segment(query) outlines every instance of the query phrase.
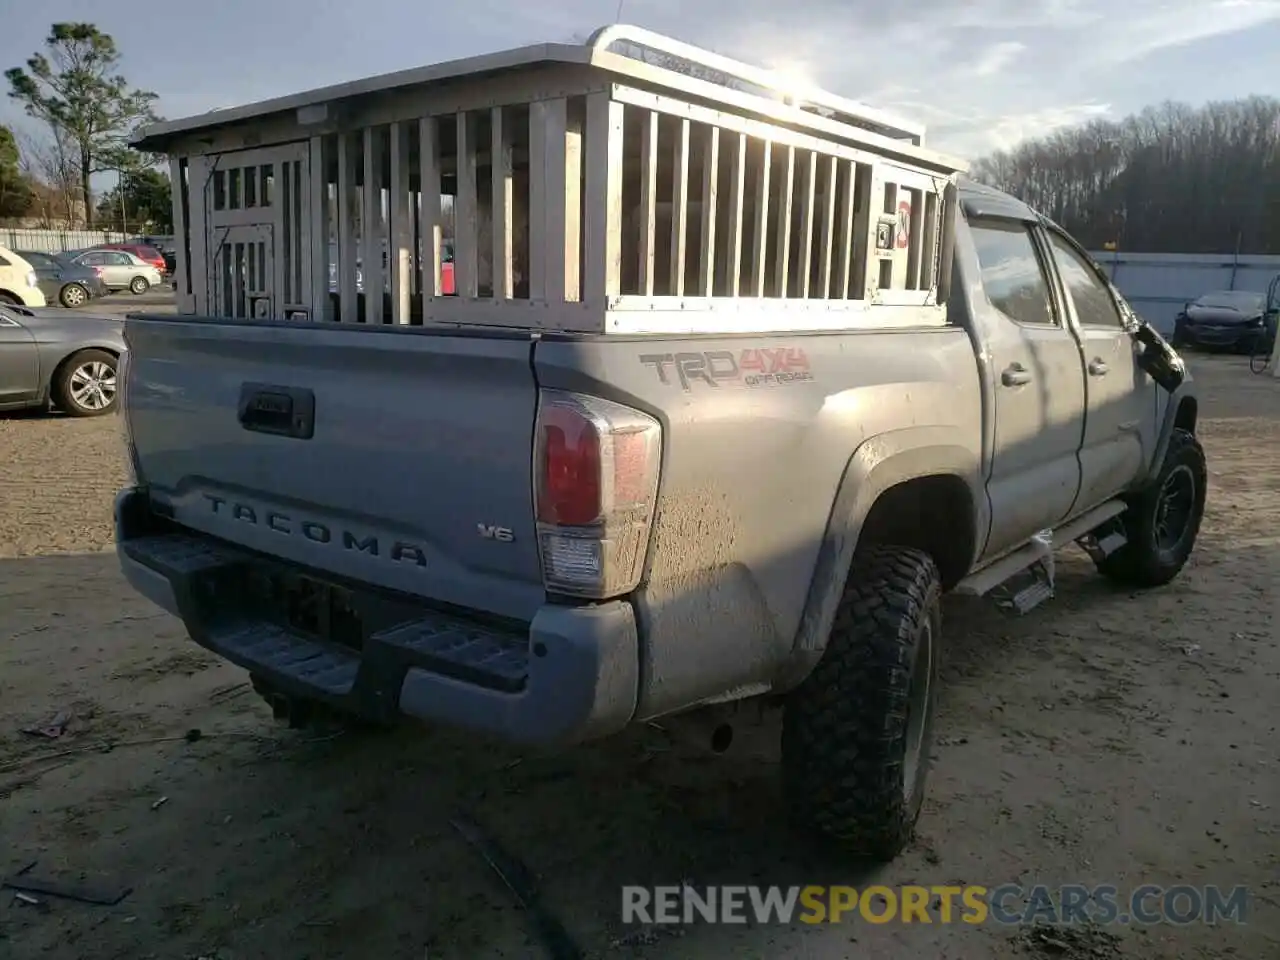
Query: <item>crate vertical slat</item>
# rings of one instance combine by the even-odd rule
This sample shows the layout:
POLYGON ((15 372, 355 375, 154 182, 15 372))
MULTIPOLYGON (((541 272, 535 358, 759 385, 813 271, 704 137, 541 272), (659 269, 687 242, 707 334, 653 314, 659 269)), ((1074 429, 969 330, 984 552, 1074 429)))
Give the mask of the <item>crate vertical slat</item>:
POLYGON ((506 121, 504 107, 494 107, 491 111, 492 238, 493 299, 501 301, 512 299, 514 291, 514 179, 512 130, 506 121))
POLYGON ((753 241, 751 278, 752 282, 751 296, 761 297, 765 296, 768 244, 769 209, 771 186, 771 164, 773 143, 765 139, 761 144, 762 153, 755 191, 755 223, 753 241))
POLYGON ((920 282, 922 288, 928 290, 936 284, 936 252, 939 214, 938 203, 938 194, 935 189, 926 193, 924 205, 925 210, 922 246, 923 252, 922 256, 920 282))
POLYGON ((555 246, 563 255, 563 269, 556 275, 563 278, 563 287, 552 291, 553 302, 577 302, 584 299, 583 281, 584 227, 582 212, 584 163, 584 118, 580 111, 574 110, 566 115, 566 124, 564 133, 563 170, 561 177, 563 181, 563 243, 555 246))
POLYGON ((385 283, 383 265, 384 249, 383 245, 384 233, 382 191, 382 171, 384 156, 382 128, 366 127, 363 132, 363 164, 361 184, 361 270, 366 323, 380 324, 385 322, 384 305, 385 283))
POLYGON ((775 264, 775 282, 778 297, 787 297, 790 272, 791 238, 793 215, 794 185, 796 162, 795 149, 787 145, 784 149, 784 161, 782 171, 782 187, 777 218, 778 228, 778 245, 775 264))
POLYGON ((187 236, 187 226, 184 214, 183 199, 185 192, 183 185, 182 158, 175 155, 170 157, 172 217, 176 237, 180 241, 176 244, 173 282, 180 305, 185 293, 188 274, 188 267, 186 253, 181 239, 187 236))
POLYGON ((550 258, 546 239, 550 234, 552 222, 551 213, 552 202, 548 171, 550 152, 553 141, 551 127, 551 107, 549 101, 536 101, 529 106, 529 212, 531 239, 529 257, 530 299, 537 302, 547 302, 550 268, 550 258))
POLYGON ((198 314, 209 314, 213 312, 210 301, 208 247, 207 194, 211 161, 204 156, 193 156, 188 159, 189 209, 192 235, 190 245, 190 259, 189 266, 192 289, 193 311, 198 314))
POLYGON ((747 154, 747 135, 737 132, 733 137, 731 164, 726 265, 726 295, 735 298, 740 295, 745 215, 745 197, 747 154))
POLYGON ((443 242, 443 219, 438 121, 435 117, 427 116, 419 119, 419 171, 420 185, 419 232, 421 247, 421 286, 424 296, 424 321, 427 315, 426 298, 440 297, 442 293, 441 261, 443 242))
POLYGON ((946 183, 941 202, 941 221, 935 282, 936 288, 936 302, 945 308, 949 296, 952 279, 952 266, 954 254, 955 222, 958 216, 958 189, 954 181, 946 183))
POLYGON ((720 129, 714 126, 706 126, 706 139, 703 158, 701 240, 697 295, 707 298, 713 296, 715 279, 716 245, 716 220, 718 213, 718 186, 720 155, 720 129))
POLYGON ((881 266, 882 262, 877 249, 877 234, 882 213, 885 184, 879 163, 873 164, 870 176, 869 191, 866 201, 866 218, 862 226, 861 250, 865 251, 859 262, 866 269, 861 279, 861 287, 858 299, 871 299, 880 285, 881 266))
POLYGON ((639 287, 641 295, 652 296, 655 288, 656 250, 656 215, 658 184, 658 169, 659 115, 656 111, 647 111, 642 122, 640 157, 640 215, 641 223, 639 241, 639 287))
POLYGON ((586 164, 585 233, 586 273, 583 286, 583 300, 597 307, 606 309, 610 298, 619 296, 621 281, 622 186, 624 107, 604 92, 587 96, 586 127, 586 164))
POLYGON ((807 299, 809 295, 813 250, 813 237, 816 219, 815 201, 816 197, 817 153, 810 151, 807 156, 803 172, 804 180, 804 192, 802 196, 801 217, 801 246, 799 256, 798 297, 807 299))
MULTIPOLYGON (((291 265, 295 257, 290 214, 294 186, 290 162, 285 161, 280 164, 276 182, 280 187, 273 206, 272 227, 281 240, 278 245, 279 255, 276 259, 273 274, 273 284, 283 304, 287 305, 297 299, 292 290, 292 274, 291 265)), ((229 197, 234 196, 236 189, 228 188, 229 197)), ((228 182, 239 177, 231 179, 229 170, 228 182)))
POLYGON ((844 188, 840 201, 838 250, 840 259, 837 274, 838 293, 836 299, 845 300, 849 299, 857 246, 855 228, 855 203, 859 171, 857 161, 847 160, 842 163, 844 171, 844 188))
POLYGON ((327 138, 314 135, 310 140, 309 210, 310 214, 310 285, 311 319, 328 322, 334 318, 329 294, 330 268, 330 245, 331 227, 329 215, 328 166, 329 153, 327 138))
MULTIPOLYGON (((312 260, 309 241, 310 225, 310 198, 309 143, 301 150, 301 159, 291 160, 291 174, 294 187, 289 215, 293 257, 291 262, 293 299, 287 306, 305 309, 311 293, 310 289, 312 260)), ((266 296, 270 291, 262 290, 261 294, 266 296)))
POLYGON ((677 121, 675 142, 673 154, 673 180, 670 249, 670 293, 674 296, 684 296, 685 286, 689 203, 690 120, 682 118, 677 121))
POLYGON ((854 265, 852 283, 855 293, 850 295, 855 299, 867 299, 872 260, 870 251, 874 249, 874 225, 875 218, 873 198, 876 187, 876 163, 856 165, 855 220, 853 254, 854 265))
POLYGON ((819 249, 819 269, 820 299, 827 299, 831 297, 831 285, 835 231, 835 219, 838 184, 838 159, 832 155, 824 164, 825 168, 822 219, 819 249))
POLYGON ((389 127, 390 179, 388 189, 389 238, 388 253, 389 278, 391 295, 391 323, 399 325, 409 324, 410 320, 412 287, 411 264, 413 241, 412 198, 410 187, 410 141, 408 123, 395 122, 389 127))
POLYGON ((455 116, 456 138, 456 161, 457 189, 454 208, 456 237, 454 270, 457 295, 472 300, 478 296, 479 273, 478 268, 479 239, 478 222, 478 163, 476 153, 476 127, 474 115, 469 111, 461 111, 455 116))
POLYGON ((924 214, 923 192, 916 189, 907 190, 911 205, 908 230, 908 247, 905 288, 913 290, 920 288, 921 248, 924 214))
POLYGON ((357 222, 360 202, 357 183, 357 168, 361 146, 360 134, 340 134, 338 141, 338 174, 337 197, 338 237, 338 283, 340 312, 339 321, 345 323, 356 323, 358 318, 357 222))

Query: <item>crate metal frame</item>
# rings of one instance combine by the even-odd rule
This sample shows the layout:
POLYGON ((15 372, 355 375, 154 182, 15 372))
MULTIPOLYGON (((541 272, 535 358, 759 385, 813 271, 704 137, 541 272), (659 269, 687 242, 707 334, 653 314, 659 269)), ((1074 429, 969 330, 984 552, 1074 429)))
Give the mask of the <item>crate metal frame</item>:
POLYGON ((870 108, 637 27, 602 27, 585 45, 543 44, 386 75, 151 126, 134 146, 170 155, 178 246, 178 304, 183 313, 211 313, 210 268, 218 253, 216 229, 271 222, 277 242, 272 316, 350 323, 499 326, 603 334, 731 332, 935 325, 944 323, 960 160, 923 147, 924 128, 870 108), (303 158, 285 210, 213 209, 213 197, 228 194, 218 170, 249 149, 264 172, 279 157, 303 158), (453 197, 456 296, 442 296, 444 198, 453 197))

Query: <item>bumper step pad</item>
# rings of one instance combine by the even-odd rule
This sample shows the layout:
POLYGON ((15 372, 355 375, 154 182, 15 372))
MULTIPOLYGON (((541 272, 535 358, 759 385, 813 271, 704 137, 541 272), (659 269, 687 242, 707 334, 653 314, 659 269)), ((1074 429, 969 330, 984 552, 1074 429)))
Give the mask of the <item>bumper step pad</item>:
POLYGON ((416 617, 369 635, 360 650, 313 638, 236 609, 240 592, 235 585, 240 574, 257 560, 250 554, 205 538, 178 533, 127 540, 120 545, 130 558, 169 579, 189 633, 198 643, 280 686, 371 717, 384 718, 397 710, 400 684, 408 668, 417 668, 498 692, 515 694, 524 689, 529 673, 528 637, 423 607, 416 617))

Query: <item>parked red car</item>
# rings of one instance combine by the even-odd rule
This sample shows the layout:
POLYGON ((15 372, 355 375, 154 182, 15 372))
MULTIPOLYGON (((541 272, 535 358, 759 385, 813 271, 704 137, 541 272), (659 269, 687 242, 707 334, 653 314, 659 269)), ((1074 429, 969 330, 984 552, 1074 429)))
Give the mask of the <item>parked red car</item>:
POLYGON ((114 243, 100 244, 94 249, 110 249, 124 251, 132 254, 155 268, 164 276, 169 272, 164 258, 160 251, 151 246, 140 244, 114 243))

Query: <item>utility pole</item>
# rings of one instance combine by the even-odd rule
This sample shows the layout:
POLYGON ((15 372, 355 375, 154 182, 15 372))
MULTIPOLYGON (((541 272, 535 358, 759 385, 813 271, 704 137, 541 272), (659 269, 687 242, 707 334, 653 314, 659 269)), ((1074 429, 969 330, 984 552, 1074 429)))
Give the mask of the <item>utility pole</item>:
POLYGON ((125 171, 122 169, 118 169, 118 191, 120 203, 121 223, 122 233, 127 239, 126 201, 125 200, 125 171))

